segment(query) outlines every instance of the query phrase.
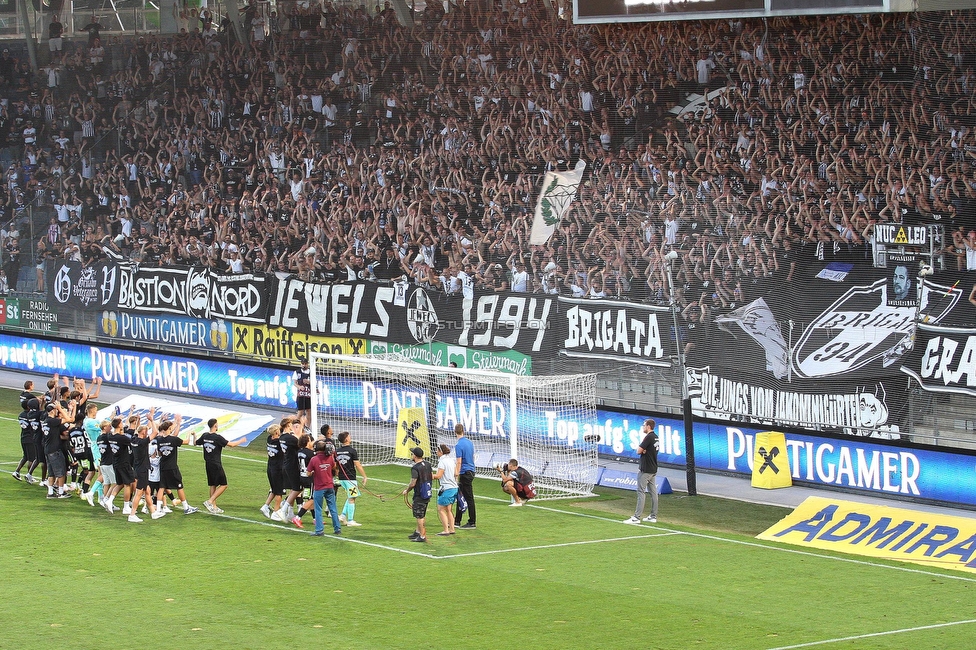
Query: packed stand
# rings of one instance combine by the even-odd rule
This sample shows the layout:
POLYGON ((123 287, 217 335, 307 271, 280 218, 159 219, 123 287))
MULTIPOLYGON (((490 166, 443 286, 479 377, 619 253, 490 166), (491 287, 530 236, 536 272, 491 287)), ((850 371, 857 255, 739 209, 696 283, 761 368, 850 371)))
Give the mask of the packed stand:
POLYGON ((589 26, 574 26, 538 5, 503 2, 486 12, 475 2, 445 12, 431 4, 411 29, 400 25, 390 5, 377 13, 326 4, 262 14, 251 6, 244 13, 245 44, 235 42, 226 19, 182 11, 176 37, 95 38, 64 45, 35 81, 8 52, 0 57, 3 90, 2 139, 4 280, 14 290, 22 262, 36 258, 37 287, 43 287, 44 261, 60 255, 87 263, 107 257, 147 265, 203 265, 231 273, 278 272, 326 282, 401 278, 453 296, 480 288, 668 302, 661 256, 675 248, 678 299, 686 319, 709 318, 792 282, 798 260, 869 261, 875 222, 942 220, 961 268, 976 268, 976 173, 973 166, 974 13, 904 14, 589 26), (528 245, 535 200, 544 171, 571 169, 580 157, 589 163, 580 193, 547 246, 528 245), (52 210, 47 229, 29 241, 25 206, 33 201, 52 210), (711 98, 679 119, 669 111, 694 92, 711 98))

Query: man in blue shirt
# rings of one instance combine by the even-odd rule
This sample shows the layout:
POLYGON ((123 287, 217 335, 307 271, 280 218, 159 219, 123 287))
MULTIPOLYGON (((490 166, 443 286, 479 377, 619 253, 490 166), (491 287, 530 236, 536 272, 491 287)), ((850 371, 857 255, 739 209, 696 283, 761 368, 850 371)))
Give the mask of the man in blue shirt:
POLYGON ((457 478, 459 492, 461 496, 456 507, 455 520, 455 527, 462 529, 476 529, 476 514, 473 487, 473 481, 475 477, 474 450, 473 442, 466 437, 463 425, 459 423, 455 425, 455 433, 457 437, 457 442, 455 448, 455 453, 457 460, 455 473, 457 478), (468 516, 467 524, 461 525, 462 516, 465 511, 462 507, 463 500, 468 516))

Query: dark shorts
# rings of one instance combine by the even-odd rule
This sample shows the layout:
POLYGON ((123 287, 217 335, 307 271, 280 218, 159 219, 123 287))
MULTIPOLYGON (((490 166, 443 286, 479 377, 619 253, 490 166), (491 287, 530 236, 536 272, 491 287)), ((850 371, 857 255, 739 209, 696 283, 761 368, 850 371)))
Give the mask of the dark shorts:
POLYGON ((163 488, 173 490, 183 489, 182 475, 179 469, 173 469, 171 470, 161 470, 161 484, 163 488))
POLYGON ((311 397, 296 397, 296 407, 298 411, 310 410, 311 406, 311 397))
POLYGON ((86 452, 80 455, 73 455, 74 459, 78 464, 79 470, 85 472, 94 471, 96 467, 96 464, 90 450, 87 450, 86 452))
POLYGON ((301 491, 302 489, 301 474, 298 467, 296 466, 292 468, 287 467, 283 469, 282 475, 283 479, 282 483, 284 488, 293 491, 301 491))
POLYGON ((37 450, 35 445, 33 439, 22 439, 21 444, 24 458, 28 461, 33 462, 37 457, 37 450))
POLYGON ((64 455, 60 450, 53 453, 47 454, 47 470, 48 476, 52 476, 56 478, 66 477, 67 469, 64 455))
POLYGON ((415 497, 413 501, 412 508, 413 515, 415 519, 421 519, 426 517, 426 514, 429 503, 429 499, 419 499, 415 497))
POLYGON ((302 478, 302 493, 301 498, 305 501, 310 501, 313 497, 313 487, 312 483, 311 478, 302 478))
POLYGON ((158 481, 149 481, 149 487, 151 494, 155 495, 162 487, 162 483, 158 481))
POLYGON ((280 469, 274 469, 269 466, 267 473, 271 494, 276 495, 282 495, 284 491, 282 475, 280 469))
POLYGON ((133 469, 130 463, 125 462, 123 463, 117 463, 113 465, 115 471, 116 483, 122 485, 128 485, 134 482, 135 478, 133 469))
POLYGON ((136 467, 134 471, 135 475, 136 490, 145 490, 150 487, 149 476, 149 469, 147 465, 146 467, 136 467))
POLYGON ((42 463, 46 464, 46 453, 43 446, 43 441, 39 441, 35 439, 34 441, 35 453, 35 458, 39 460, 42 463))
POLYGON ((208 486, 223 486, 228 484, 224 470, 221 465, 211 464, 205 464, 208 486))

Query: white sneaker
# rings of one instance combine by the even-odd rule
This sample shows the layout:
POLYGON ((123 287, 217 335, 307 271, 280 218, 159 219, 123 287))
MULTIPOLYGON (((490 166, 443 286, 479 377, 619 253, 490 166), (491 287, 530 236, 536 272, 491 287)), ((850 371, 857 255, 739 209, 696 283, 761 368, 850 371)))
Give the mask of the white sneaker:
POLYGON ((214 506, 214 510, 213 511, 214 513, 219 515, 224 513, 224 510, 218 507, 214 506))
POLYGON ((136 523, 140 523, 144 521, 136 515, 134 514, 129 514, 127 519, 129 522, 136 523))
POLYGON ((338 518, 339 518, 340 523, 347 525, 347 520, 345 515, 344 514, 340 514, 338 518))
POLYGON ((640 523, 640 519, 636 516, 631 516, 631 517, 624 521, 624 523, 629 524, 638 524, 640 523))
POLYGON ((270 520, 276 521, 283 522, 287 521, 284 514, 281 510, 276 510, 270 514, 270 520))
POLYGON ((643 519, 643 521, 650 523, 657 523, 657 521, 656 517, 652 516, 648 516, 643 519))
POLYGON ((146 505, 143 505, 141 509, 141 514, 150 514, 150 513, 146 505))
POLYGON ((151 518, 155 520, 156 519, 162 518, 166 513, 161 510, 156 510, 156 511, 152 513, 151 518))
POLYGON ((90 506, 94 507, 94 496, 93 492, 84 492, 81 496, 90 506))
POLYGON ((272 516, 271 510, 269 504, 265 504, 261 506, 260 510, 263 515, 270 519, 272 516))
POLYGON ((204 501, 203 504, 209 513, 213 514, 217 514, 215 506, 210 502, 208 501, 204 501))
POLYGON ((26 482, 30 485, 34 484, 36 480, 32 475, 28 474, 23 477, 26 482))
POLYGON ((358 527, 363 525, 354 520, 348 520, 350 521, 344 522, 346 526, 354 527, 358 527))
POLYGON ((126 502, 123 507, 122 510, 122 514, 125 515, 129 515, 133 514, 132 511, 131 506, 129 502, 126 502))
POLYGON ((519 501, 515 502, 513 502, 508 505, 511 507, 521 507, 523 506, 523 502, 519 501))
POLYGON ((198 508, 190 506, 184 508, 184 514, 187 515, 193 514, 199 512, 198 508))
POLYGON ((162 508, 162 512, 164 512, 164 514, 168 514, 172 513, 172 509, 167 506, 165 506, 162 508))

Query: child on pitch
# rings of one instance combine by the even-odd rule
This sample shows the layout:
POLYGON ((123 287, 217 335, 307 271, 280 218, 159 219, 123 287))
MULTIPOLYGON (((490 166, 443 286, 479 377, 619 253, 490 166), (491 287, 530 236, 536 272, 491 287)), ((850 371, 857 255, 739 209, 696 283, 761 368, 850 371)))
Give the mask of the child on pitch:
POLYGON ((303 433, 299 438, 299 448, 298 452, 299 466, 301 474, 301 481, 303 489, 301 496, 301 506, 297 513, 292 519, 292 523, 299 528, 303 528, 302 519, 305 514, 314 510, 313 490, 312 477, 307 472, 309 462, 315 454, 313 449, 311 436, 303 433))

